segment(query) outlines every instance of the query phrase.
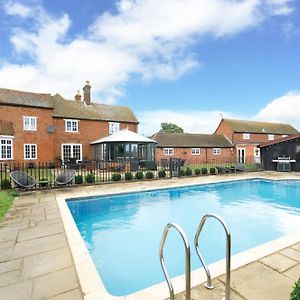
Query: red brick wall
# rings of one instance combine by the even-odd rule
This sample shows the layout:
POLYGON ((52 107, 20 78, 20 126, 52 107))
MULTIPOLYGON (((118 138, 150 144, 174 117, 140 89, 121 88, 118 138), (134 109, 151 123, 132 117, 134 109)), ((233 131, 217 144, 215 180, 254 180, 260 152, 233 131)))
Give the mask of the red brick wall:
POLYGON ((232 143, 233 137, 233 133, 234 133, 230 126, 228 126, 228 124, 223 120, 222 120, 219 125, 215 132, 215 134, 224 134, 232 143))
MULTIPOLYGON (((65 120, 60 118, 54 118, 54 122, 56 129, 55 141, 54 158, 57 159, 61 158, 61 145, 71 143, 82 144, 82 157, 87 157, 90 161, 92 158, 91 146, 90 143, 95 140, 105 137, 109 134, 109 126, 107 121, 85 120, 78 120, 79 131, 73 133, 65 132, 65 120)), ((132 131, 137 132, 137 125, 133 123, 121 123, 120 129, 124 129, 128 127, 128 129, 132 131)))
MULTIPOLYGON (((17 106, 1 105, 0 108, 0 116, 2 120, 10 121, 13 122, 14 131, 13 148, 13 160, 8 161, 20 163, 24 161, 24 144, 37 144, 37 160, 26 160, 25 162, 48 162, 56 160, 61 157, 61 144, 66 143, 77 143, 82 144, 82 156, 91 159, 91 149, 90 142, 108 135, 108 121, 79 120, 79 133, 65 133, 65 123, 64 119, 52 117, 52 109, 33 108, 17 106), (23 116, 28 116, 37 117, 37 131, 27 131, 23 130, 23 116), (55 129, 55 133, 48 133, 47 131, 48 125, 54 125, 55 129)), ((121 123, 120 129, 126 128, 137 133, 138 125, 133 123, 121 123)), ((5 162, 1 160, 0 162, 5 162)))
MULTIPOLYGON (((268 139, 268 134, 264 133, 261 134, 257 133, 250 133, 250 139, 243 139, 243 133, 234 133, 234 135, 233 142, 236 143, 240 142, 243 143, 252 143, 259 144, 270 141, 268 139)), ((274 135, 274 139, 282 138, 282 135, 274 135)))
MULTIPOLYGON (((172 148, 174 149, 174 154, 172 155, 164 155, 163 150, 165 148, 159 147, 157 147, 156 152, 156 158, 159 162, 162 158, 166 159, 173 158, 190 159, 190 162, 201 163, 212 162, 213 160, 220 163, 227 162, 231 162, 232 160, 233 154, 230 148, 221 148, 221 154, 219 155, 213 155, 212 150, 212 148, 200 148, 200 155, 192 155, 191 153, 191 149, 193 148, 172 148)), ((167 148, 171 148, 173 147, 165 147, 167 148)))
MULTIPOLYGON (((15 133, 14 132, 13 147, 13 154, 14 162, 24 162, 24 144, 37 144, 37 160, 32 160, 33 162, 40 161, 49 161, 53 160, 54 150, 54 134, 47 133, 47 126, 53 124, 52 109, 48 109, 34 108, 2 105, 0 106, 1 116, 1 120, 11 121, 13 125, 15 133), (37 117, 37 131, 31 131, 23 130, 23 116, 28 116, 37 117)), ((31 162, 30 160, 26 160, 26 162, 31 162)))

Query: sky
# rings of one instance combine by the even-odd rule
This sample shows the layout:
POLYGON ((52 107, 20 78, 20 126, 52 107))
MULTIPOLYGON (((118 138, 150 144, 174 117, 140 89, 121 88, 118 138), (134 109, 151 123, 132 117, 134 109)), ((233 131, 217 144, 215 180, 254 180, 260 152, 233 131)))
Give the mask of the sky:
POLYGON ((186 132, 213 133, 222 117, 290 123, 300 131, 300 0, 103 0, 19 0, 0 0, 0 87, 43 93, 59 94, 68 99, 73 99, 77 90, 81 90, 86 80, 90 80, 92 87, 92 100, 96 102, 130 106, 140 122, 139 132, 147 136, 159 131, 161 122, 178 123, 186 132))

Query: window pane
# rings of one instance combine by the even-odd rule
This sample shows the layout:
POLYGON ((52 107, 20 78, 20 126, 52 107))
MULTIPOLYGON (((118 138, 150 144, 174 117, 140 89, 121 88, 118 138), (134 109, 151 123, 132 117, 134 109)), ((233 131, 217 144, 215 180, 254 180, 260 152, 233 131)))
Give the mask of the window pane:
POLYGON ((63 160, 69 160, 71 157, 71 146, 69 145, 63 145, 63 160))

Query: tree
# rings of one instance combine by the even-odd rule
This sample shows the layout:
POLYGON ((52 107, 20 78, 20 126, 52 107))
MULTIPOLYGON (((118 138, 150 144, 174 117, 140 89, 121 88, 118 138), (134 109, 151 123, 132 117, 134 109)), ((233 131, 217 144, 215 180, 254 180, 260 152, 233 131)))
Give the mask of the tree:
POLYGON ((182 128, 175 124, 171 123, 161 123, 161 127, 160 132, 175 133, 184 133, 184 130, 182 128))

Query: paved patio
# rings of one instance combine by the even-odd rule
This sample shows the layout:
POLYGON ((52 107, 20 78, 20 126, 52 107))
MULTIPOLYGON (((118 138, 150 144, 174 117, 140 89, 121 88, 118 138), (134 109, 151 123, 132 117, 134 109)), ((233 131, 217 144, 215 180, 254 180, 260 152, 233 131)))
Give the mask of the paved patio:
MULTIPOLYGON (((56 191, 40 191, 22 195, 16 199, 0 225, 0 299, 10 300, 41 299, 75 299, 83 299, 83 294, 78 278, 58 209, 55 197, 66 193, 70 197, 78 197, 87 193, 91 195, 138 190, 157 187, 165 187, 210 182, 222 179, 228 180, 237 178, 236 175, 224 176, 209 176, 203 177, 130 183, 63 189, 56 191)), ((288 299, 294 282, 300 276, 300 243, 299 243, 247 265, 232 272, 232 299, 262 299, 267 300, 288 299)), ((210 293, 201 286, 194 288, 192 292, 193 299, 219 299, 224 289, 224 276, 214 280, 216 288, 210 293)), ((270 178, 295 178, 300 179, 300 174, 294 174, 270 173, 256 173, 254 176, 266 176, 270 178)), ((247 178, 253 176, 252 174, 245 174, 238 177, 247 178)), ((177 295, 177 299, 183 299, 183 295, 177 295)))
MULTIPOLYGON (((290 247, 289 247, 235 270, 231 274, 231 300, 240 300, 244 299, 251 300, 288 300, 294 283, 300 276, 300 243, 298 243, 290 247)), ((192 289, 191 295, 193 300, 200 299, 220 300, 224 296, 225 286, 225 276, 221 276, 213 280, 213 285, 216 287, 212 290, 207 290, 202 284, 192 289)), ((184 300, 185 298, 183 293, 175 297, 176 300, 184 300)))
POLYGON ((49 192, 36 192, 18 197, 3 220, 0 224, 0 299, 11 300, 32 300, 49 299, 53 300, 74 299, 83 299, 73 261, 55 199, 55 193, 51 191, 49 192))

